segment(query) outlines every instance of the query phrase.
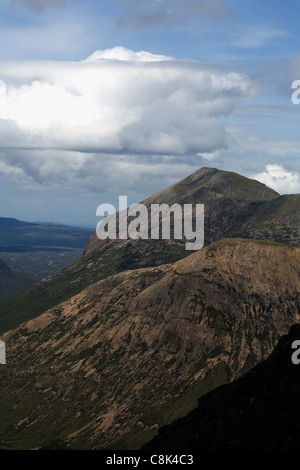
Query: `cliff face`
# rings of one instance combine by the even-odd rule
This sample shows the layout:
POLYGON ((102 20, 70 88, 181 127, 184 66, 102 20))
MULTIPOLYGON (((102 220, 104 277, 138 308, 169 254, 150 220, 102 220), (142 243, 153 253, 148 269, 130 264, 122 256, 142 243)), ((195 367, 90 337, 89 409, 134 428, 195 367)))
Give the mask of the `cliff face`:
POLYGON ((270 356, 245 375, 232 383, 218 388, 200 399, 197 408, 184 418, 178 420, 167 426, 160 429, 158 436, 143 447, 148 450, 163 451, 175 450, 184 452, 199 450, 274 450, 298 450, 300 445, 300 429, 299 425, 300 413, 299 397, 300 391, 300 365, 293 364, 291 358, 293 352, 292 345, 296 340, 300 341, 300 325, 296 324, 291 327, 289 334, 283 336, 270 356))
POLYGON ((186 414, 196 406, 198 397, 218 386, 236 378, 270 353, 277 340, 299 318, 300 266, 300 249, 275 243, 246 240, 224 240, 207 247, 174 264, 123 272, 96 283, 65 302, 2 336, 7 346, 7 366, 3 369, 0 382, 1 404, 0 440, 3 445, 30 448, 49 444, 83 448, 138 448, 155 434, 158 427, 186 414))

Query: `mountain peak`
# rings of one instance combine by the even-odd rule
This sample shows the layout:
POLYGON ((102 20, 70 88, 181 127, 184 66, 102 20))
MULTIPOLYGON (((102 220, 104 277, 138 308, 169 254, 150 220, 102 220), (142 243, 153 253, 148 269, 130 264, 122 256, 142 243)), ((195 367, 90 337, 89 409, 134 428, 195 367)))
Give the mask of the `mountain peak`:
MULTIPOLYGON (((272 202, 280 197, 278 193, 259 182, 234 173, 207 167, 203 167, 187 177, 141 202, 149 207, 153 204, 178 204, 182 205, 187 204, 204 204, 205 209, 205 245, 224 238, 246 237, 251 238, 265 238, 248 233, 247 221, 261 205, 272 202)), ((103 242, 94 234, 86 246, 84 251, 85 255, 104 246, 103 242)), ((280 241, 280 237, 274 239, 280 241)))
POLYGON ((247 178, 236 173, 207 167, 203 167, 192 174, 146 200, 148 202, 159 199, 166 199, 162 202, 172 203, 176 202, 183 203, 187 200, 190 202, 204 203, 214 198, 232 199, 243 203, 256 202, 265 202, 273 199, 279 197, 279 194, 265 185, 255 180, 247 178))

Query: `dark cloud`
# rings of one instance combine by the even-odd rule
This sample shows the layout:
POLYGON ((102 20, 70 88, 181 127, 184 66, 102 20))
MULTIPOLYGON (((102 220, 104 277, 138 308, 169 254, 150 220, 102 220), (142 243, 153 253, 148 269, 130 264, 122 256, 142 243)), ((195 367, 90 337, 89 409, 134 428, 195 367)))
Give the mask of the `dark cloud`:
POLYGON ((160 26, 171 27, 183 25, 188 21, 199 18, 209 19, 213 19, 231 15, 233 13, 228 9, 224 0, 131 0, 131 1, 124 13, 117 19, 116 23, 118 27, 133 27, 136 29, 147 29, 156 26, 160 26))
POLYGON ((13 0, 13 3, 22 5, 23 7, 28 8, 32 10, 39 11, 45 10, 51 8, 61 7, 65 4, 65 0, 13 0))

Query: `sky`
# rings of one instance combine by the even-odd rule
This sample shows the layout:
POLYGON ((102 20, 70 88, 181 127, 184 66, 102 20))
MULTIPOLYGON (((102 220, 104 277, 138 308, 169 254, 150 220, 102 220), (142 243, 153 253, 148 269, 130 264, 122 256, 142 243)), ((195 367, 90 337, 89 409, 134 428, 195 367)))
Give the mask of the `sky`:
POLYGON ((293 82, 300 79, 300 0, 253 0, 246 2, 230 0, 0 0, 0 216, 30 221, 55 222, 79 226, 96 227, 96 207, 102 203, 118 204, 118 195, 127 195, 130 204, 136 203, 161 190, 204 166, 235 172, 260 181, 282 194, 300 192, 300 105, 292 103, 293 82))

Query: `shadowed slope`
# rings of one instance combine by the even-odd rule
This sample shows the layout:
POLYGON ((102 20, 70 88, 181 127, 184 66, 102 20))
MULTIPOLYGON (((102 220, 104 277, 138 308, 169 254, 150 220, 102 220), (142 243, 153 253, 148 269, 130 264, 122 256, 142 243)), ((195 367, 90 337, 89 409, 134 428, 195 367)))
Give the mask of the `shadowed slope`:
POLYGON ((218 388, 200 399, 197 408, 187 416, 161 429, 158 436, 143 447, 149 450, 162 451, 181 450, 185 451, 225 449, 237 450, 241 449, 256 450, 260 449, 269 450, 298 450, 300 445, 300 406, 299 402, 300 386, 300 365, 293 365, 291 358, 292 354, 295 350, 291 347, 294 341, 300 339, 300 324, 292 326, 288 335, 283 336, 274 350, 268 358, 259 364, 244 376, 230 384, 218 388))

